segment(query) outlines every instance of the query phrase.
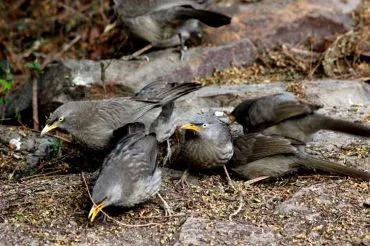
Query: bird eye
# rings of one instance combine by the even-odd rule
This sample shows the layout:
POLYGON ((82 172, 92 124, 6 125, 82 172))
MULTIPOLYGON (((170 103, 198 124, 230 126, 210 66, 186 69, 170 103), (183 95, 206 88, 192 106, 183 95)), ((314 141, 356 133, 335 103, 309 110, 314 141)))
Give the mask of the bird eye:
POLYGON ((205 123, 201 126, 204 128, 207 128, 208 126, 209 125, 205 123))
POLYGON ((60 122, 62 122, 64 119, 64 117, 61 117, 57 120, 60 122))

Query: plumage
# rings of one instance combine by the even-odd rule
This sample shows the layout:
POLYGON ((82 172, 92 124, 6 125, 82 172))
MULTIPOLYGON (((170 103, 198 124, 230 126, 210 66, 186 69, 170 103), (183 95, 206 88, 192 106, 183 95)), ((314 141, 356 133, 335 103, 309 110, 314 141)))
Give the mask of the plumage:
MULTIPOLYGON (((57 128, 64 130, 70 133, 76 141, 91 149, 102 150, 110 149, 114 143, 111 142, 113 136, 113 132, 129 123, 135 122, 139 122, 144 124, 147 133, 154 132, 158 124, 158 118, 161 114, 163 106, 169 116, 172 112, 171 110, 167 111, 173 101, 186 94, 198 89, 200 86, 194 83, 184 83, 164 91, 154 99, 139 97, 123 97, 101 100, 67 102, 54 111, 41 134, 44 134, 50 130, 57 128)), ((159 134, 157 138, 164 140, 168 138, 170 133, 175 130, 175 126, 170 124, 160 126, 169 130, 163 131, 164 136, 159 134)), ((161 119, 166 116, 161 115, 161 119)))
POLYGON ((252 179, 263 176, 276 177, 280 177, 293 172, 302 167, 332 172, 348 176, 359 178, 366 180, 370 180, 370 173, 329 161, 313 157, 308 155, 303 152, 301 147, 302 145, 283 137, 275 136, 268 136, 258 133, 249 134, 237 137, 233 141, 235 152, 231 166, 231 170, 243 178, 252 179))
MULTIPOLYGON (((139 37, 148 41, 152 47, 161 47, 163 48, 181 45, 183 47, 186 40, 193 36, 201 36, 202 32, 199 23, 200 22, 213 27, 219 27, 230 23, 231 18, 222 14, 207 10, 202 9, 207 1, 193 0, 146 0, 142 1, 134 0, 115 0, 115 10, 122 22, 127 26, 130 31, 139 37)), ((134 57, 139 55, 148 49, 144 48, 133 55, 134 57)))
POLYGON ((190 124, 199 127, 196 130, 182 126, 185 131, 185 136, 181 147, 181 151, 180 155, 186 160, 190 168, 192 167, 200 169, 207 169, 219 167, 223 167, 232 157, 234 152, 231 137, 230 130, 227 124, 224 123, 214 116, 209 114, 203 114, 195 116, 190 124))
POLYGON ((229 116, 233 120, 235 120, 244 127, 244 133, 250 133, 262 131, 266 135, 278 135, 288 137, 299 141, 306 142, 311 140, 313 134, 320 130, 331 130, 361 136, 370 137, 370 127, 344 120, 336 119, 319 114, 316 111, 323 105, 313 104, 299 99, 290 93, 282 93, 273 95, 247 100, 236 106, 229 116))
POLYGON ((139 123, 126 125, 126 127, 132 128, 117 144, 116 146, 105 159, 99 176, 94 186, 92 194, 92 198, 94 202, 98 207, 93 206, 89 216, 92 221, 102 208, 113 205, 123 207, 130 207, 143 202, 159 192, 161 181, 161 171, 157 167, 158 145, 156 138, 153 134, 145 135, 145 126, 139 123))

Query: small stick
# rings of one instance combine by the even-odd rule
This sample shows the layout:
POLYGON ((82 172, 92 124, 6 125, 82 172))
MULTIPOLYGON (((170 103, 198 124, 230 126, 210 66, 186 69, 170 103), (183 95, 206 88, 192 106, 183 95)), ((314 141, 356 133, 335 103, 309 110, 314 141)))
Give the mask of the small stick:
POLYGON ((232 217, 233 217, 239 213, 241 211, 244 204, 242 194, 240 194, 240 202, 238 207, 236 211, 231 214, 230 213, 229 220, 232 221, 232 217))
MULTIPOLYGON (((106 213, 102 210, 100 212, 105 215, 108 219, 110 219, 118 224, 122 226, 129 227, 140 227, 155 226, 162 225, 159 223, 154 223, 140 224, 133 225, 131 224, 126 224, 119 221, 113 218, 106 213)), ((94 206, 97 206, 93 200, 90 192, 83 172, 81 172, 81 175, 83 180, 89 197, 94 206)))
POLYGON ((39 130, 39 124, 38 105, 38 77, 35 72, 32 72, 31 70, 32 86, 32 103, 33 121, 33 129, 35 130, 39 130))

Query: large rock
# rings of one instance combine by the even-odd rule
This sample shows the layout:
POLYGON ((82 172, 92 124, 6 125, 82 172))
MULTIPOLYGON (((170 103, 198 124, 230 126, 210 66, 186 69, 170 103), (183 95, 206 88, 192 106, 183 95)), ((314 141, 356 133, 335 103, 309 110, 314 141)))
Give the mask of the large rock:
POLYGON ((227 4, 219 8, 233 16, 231 25, 216 29, 208 28, 207 33, 206 40, 213 44, 224 44, 242 38, 249 37, 260 49, 271 48, 284 43, 296 45, 309 41, 312 43, 314 50, 323 50, 327 41, 333 39, 339 33, 343 33, 349 30, 354 23, 350 13, 362 2, 358 0, 343 1, 339 0, 302 0, 274 1, 262 0, 254 3, 242 4, 238 5, 232 4, 227 4))
MULTIPOLYGON (((251 64, 256 59, 257 55, 255 46, 247 38, 224 46, 216 47, 200 47, 189 49, 186 53, 185 60, 181 62, 179 52, 170 49, 159 51, 148 54, 150 61, 133 61, 109 60, 98 62, 87 60, 78 61, 70 60, 63 61, 49 66, 39 80, 39 104, 41 108, 47 107, 54 103, 63 103, 70 100, 77 100, 99 98, 101 99, 107 96, 119 96, 131 94, 139 90, 150 82, 158 80, 163 80, 169 82, 179 82, 190 81, 198 77, 203 77, 212 75, 214 71, 228 69, 234 66, 239 66, 251 64)), ((7 100, 8 104, 7 106, 0 105, 0 112, 5 109, 5 116, 10 116, 30 108, 32 96, 31 91, 31 86, 27 84, 20 87, 9 95, 7 100)))

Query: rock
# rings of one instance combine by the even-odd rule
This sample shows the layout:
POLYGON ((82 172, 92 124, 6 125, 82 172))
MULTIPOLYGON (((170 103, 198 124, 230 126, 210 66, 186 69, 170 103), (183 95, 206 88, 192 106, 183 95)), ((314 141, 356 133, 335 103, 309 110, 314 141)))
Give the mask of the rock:
POLYGON ((55 155, 58 150, 58 146, 60 146, 59 140, 55 138, 51 137, 40 137, 38 133, 32 132, 16 127, 9 127, 0 125, 0 141, 3 145, 2 149, 22 153, 26 155, 26 162, 29 167, 33 167, 40 163, 43 160, 51 157, 55 155))
MULTIPOLYGON (((189 49, 186 54, 187 59, 184 61, 180 61, 178 52, 171 50, 162 50, 148 54, 151 62, 143 61, 132 61, 110 60, 98 62, 85 60, 79 61, 68 60, 55 64, 49 66, 39 80, 39 104, 41 108, 50 108, 50 105, 63 103, 72 100, 76 100, 100 98, 104 98, 107 91, 115 91, 111 96, 127 95, 137 91, 152 81, 159 80, 163 80, 169 82, 179 82, 190 81, 197 77, 204 77, 210 75, 216 70, 222 70, 231 68, 233 66, 239 66, 251 64, 256 59, 257 55, 255 46, 247 38, 221 47, 200 47, 189 49)), ((18 112, 31 108, 31 102, 30 85, 25 85, 9 94, 7 107, 0 105, 0 110, 5 110, 5 116, 11 116, 18 112)))
POLYGON ((349 14, 355 10, 361 2, 360 0, 340 1, 342 0, 325 0, 321 1, 315 0, 267 1, 263 0, 254 3, 242 4, 237 5, 233 4, 226 4, 219 7, 223 12, 233 16, 231 25, 216 29, 207 28, 206 40, 210 43, 220 45, 247 37, 261 49, 268 48, 272 48, 280 44, 301 44, 307 41, 311 42, 313 49, 323 51, 328 40, 334 40, 337 34, 346 32, 355 23, 349 14))
POLYGON ((189 217, 181 228, 179 239, 176 245, 257 245, 270 245, 276 242, 275 236, 270 229, 257 227, 249 223, 240 223, 229 221, 220 221, 189 217))

